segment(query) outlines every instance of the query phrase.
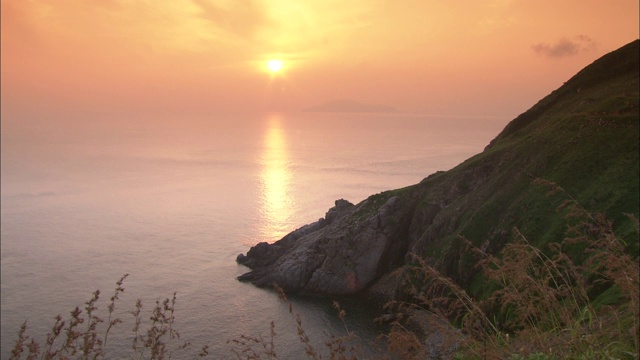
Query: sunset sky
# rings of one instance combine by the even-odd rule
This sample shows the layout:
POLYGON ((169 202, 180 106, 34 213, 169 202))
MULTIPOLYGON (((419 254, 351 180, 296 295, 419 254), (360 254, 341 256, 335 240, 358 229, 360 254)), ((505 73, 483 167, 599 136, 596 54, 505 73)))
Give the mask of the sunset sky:
POLYGON ((495 116, 516 117, 595 59, 638 38, 638 0, 485 0, 397 0, 393 1, 277 0, 1 0, 2 120, 18 121, 20 117, 74 114, 209 113, 239 110, 296 111, 335 99, 352 99, 365 103, 390 105, 407 112, 446 115, 495 116), (281 60, 282 70, 271 73, 266 61, 281 60))

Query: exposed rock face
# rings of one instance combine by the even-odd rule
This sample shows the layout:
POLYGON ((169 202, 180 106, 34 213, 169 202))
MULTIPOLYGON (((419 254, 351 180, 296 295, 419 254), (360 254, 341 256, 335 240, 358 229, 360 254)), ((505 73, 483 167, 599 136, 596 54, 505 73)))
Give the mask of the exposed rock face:
POLYGON ((364 289, 386 271, 402 262, 407 245, 405 236, 398 236, 407 232, 409 225, 407 214, 412 213, 413 201, 401 201, 395 196, 382 196, 377 199, 370 199, 361 203, 357 206, 343 199, 337 200, 334 207, 327 212, 325 218, 294 231, 274 244, 260 243, 250 249, 247 255, 239 255, 236 261, 254 270, 241 276, 238 280, 249 281, 259 286, 270 286, 275 284, 287 291, 307 293, 338 294, 354 294, 364 289), (371 203, 384 201, 381 207, 371 203))

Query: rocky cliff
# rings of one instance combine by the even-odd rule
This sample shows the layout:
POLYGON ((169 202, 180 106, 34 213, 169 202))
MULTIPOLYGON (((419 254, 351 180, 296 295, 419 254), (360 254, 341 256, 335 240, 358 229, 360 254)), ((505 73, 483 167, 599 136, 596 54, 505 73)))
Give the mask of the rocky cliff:
POLYGON ((614 221, 618 233, 629 238, 629 250, 638 252, 638 237, 624 213, 639 214, 639 42, 635 41, 594 62, 509 124, 482 152, 449 171, 435 173, 415 185, 374 195, 356 205, 341 199, 318 221, 299 228, 273 244, 260 243, 236 259, 253 270, 238 278, 262 286, 277 285, 290 292, 324 294, 354 294, 364 291, 388 299, 404 292, 394 270, 410 262, 411 254, 416 254, 464 287, 474 288, 474 260, 465 251, 464 238, 486 252, 496 253, 509 241, 514 227, 538 247, 563 237, 565 222, 556 209, 562 200, 547 196, 547 189, 533 184, 534 179, 544 179, 560 186, 591 211, 604 213, 614 221))

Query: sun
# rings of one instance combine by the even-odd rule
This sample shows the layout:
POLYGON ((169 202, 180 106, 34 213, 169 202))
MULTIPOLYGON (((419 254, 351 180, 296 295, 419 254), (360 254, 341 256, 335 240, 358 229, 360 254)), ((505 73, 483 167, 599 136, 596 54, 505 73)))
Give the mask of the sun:
POLYGON ((283 61, 278 59, 271 59, 267 61, 267 69, 272 73, 278 73, 283 70, 284 65, 283 61))

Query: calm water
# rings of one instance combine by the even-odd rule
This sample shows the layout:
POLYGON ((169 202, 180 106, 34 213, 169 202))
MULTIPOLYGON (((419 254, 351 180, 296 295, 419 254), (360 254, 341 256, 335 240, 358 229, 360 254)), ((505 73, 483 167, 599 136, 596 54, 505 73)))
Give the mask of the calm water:
MULTIPOLYGON (((104 311, 117 281, 124 273, 130 274, 117 307, 123 322, 118 333, 129 335, 133 320, 126 312, 133 309, 136 299, 142 299, 146 317, 156 301, 177 294, 176 329, 196 344, 209 344, 212 353, 220 357, 231 357, 227 341, 241 334, 268 335, 270 322, 275 320, 277 353, 282 358, 296 358, 302 352, 291 316, 275 294, 234 280, 249 269, 235 264, 235 257, 259 241, 275 241, 293 229, 322 217, 336 199, 344 198, 356 203, 375 193, 412 184, 438 170, 447 170, 480 151, 506 125, 506 119, 445 118, 400 115, 274 114, 184 119, 145 119, 141 118, 77 119, 72 125, 17 119, 30 125, 27 130, 17 128, 11 120, 3 119, 2 144, 1 262, 1 326, 2 358, 7 358, 20 325, 27 319, 32 336, 45 337, 58 313, 66 317, 75 306, 81 306, 97 288, 103 292, 99 308, 104 311)), ((327 301, 297 298, 293 303, 312 339, 321 344, 326 330, 341 335, 345 331, 327 301)), ((351 328, 370 338, 376 331, 367 312, 347 305, 351 328)), ((128 353, 118 350, 130 344, 114 334, 109 352, 115 359, 128 353)))

